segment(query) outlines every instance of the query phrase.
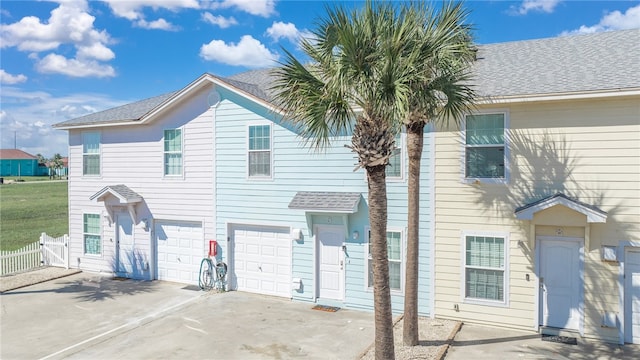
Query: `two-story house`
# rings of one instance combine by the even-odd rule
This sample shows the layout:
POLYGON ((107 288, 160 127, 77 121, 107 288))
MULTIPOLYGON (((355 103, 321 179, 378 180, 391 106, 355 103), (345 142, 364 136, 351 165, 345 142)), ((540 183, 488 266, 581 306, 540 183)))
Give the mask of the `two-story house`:
MULTIPOLYGON (((422 174, 419 314, 513 328, 590 337, 608 341, 640 343, 640 125, 640 29, 479 46, 474 72, 479 104, 456 128, 434 127, 425 134, 422 174)), ((137 278, 175 281, 194 284, 198 281, 200 262, 214 243, 218 259, 229 264, 229 288, 317 303, 364 309, 373 309, 368 242, 366 180, 363 171, 353 172, 355 158, 345 147, 350 136, 334 138, 330 148, 314 153, 279 114, 272 98, 269 70, 256 70, 224 78, 206 73, 177 92, 59 123, 57 128, 69 130, 69 212, 72 267, 137 278)), ((399 135, 397 155, 388 170, 388 243, 393 309, 402 312, 407 190, 404 138, 399 135)))

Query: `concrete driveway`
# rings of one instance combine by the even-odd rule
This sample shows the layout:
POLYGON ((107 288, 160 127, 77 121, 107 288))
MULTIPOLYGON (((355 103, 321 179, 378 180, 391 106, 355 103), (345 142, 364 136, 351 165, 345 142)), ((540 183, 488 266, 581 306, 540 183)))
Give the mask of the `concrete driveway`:
POLYGON ((312 310, 312 304, 293 302, 283 299, 237 292, 219 293, 206 293, 181 284, 156 281, 144 282, 129 280, 120 281, 105 277, 83 273, 7 292, 0 295, 2 321, 0 327, 0 359, 115 359, 169 359, 184 358, 207 359, 355 359, 373 340, 373 313, 342 310, 334 313, 312 310))

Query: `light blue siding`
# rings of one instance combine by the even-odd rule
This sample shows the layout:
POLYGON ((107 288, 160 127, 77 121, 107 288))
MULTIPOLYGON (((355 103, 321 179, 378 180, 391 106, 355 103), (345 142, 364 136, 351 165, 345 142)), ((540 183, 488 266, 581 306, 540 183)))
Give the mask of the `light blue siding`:
MULTIPOLYGON (((356 231, 363 235, 368 222, 367 183, 364 170, 353 171, 356 163, 355 155, 343 146, 350 143, 350 136, 335 137, 330 148, 316 152, 309 149, 290 126, 281 122, 279 116, 269 112, 234 94, 219 89, 223 99, 215 110, 214 121, 216 156, 215 164, 216 184, 215 194, 217 215, 216 235, 218 239, 228 239, 230 224, 236 223, 269 225, 303 229, 303 240, 292 242, 292 277, 301 278, 304 285, 303 291, 292 291, 292 298, 303 301, 314 301, 315 278, 315 239, 310 228, 315 225, 327 224, 330 216, 332 225, 341 224, 342 214, 318 214, 307 217, 306 211, 289 209, 288 204, 298 191, 362 192, 359 212, 348 215, 348 233, 356 231), (272 125, 272 178, 265 180, 249 179, 247 173, 247 126, 266 122, 272 125)), ((421 315, 429 315, 431 270, 430 262, 431 206, 431 179, 429 157, 429 138, 426 137, 422 171, 420 276, 419 303, 421 315)), ((366 273, 365 235, 356 240, 347 239, 345 293, 344 307, 373 310, 372 290, 366 288, 366 273)), ((405 181, 387 181, 388 201, 388 227, 403 229, 406 244, 407 204, 407 185, 405 181)), ((393 292, 392 297, 394 312, 403 312, 403 296, 401 292, 393 292)), ((228 262, 227 241, 221 241, 222 252, 221 258, 228 262)), ((407 163, 405 158, 404 165, 405 180, 407 163)))

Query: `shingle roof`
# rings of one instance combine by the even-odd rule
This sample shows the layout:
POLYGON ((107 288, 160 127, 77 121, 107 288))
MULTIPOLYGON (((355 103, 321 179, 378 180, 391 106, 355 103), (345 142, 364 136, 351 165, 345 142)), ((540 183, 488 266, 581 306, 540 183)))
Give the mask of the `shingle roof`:
POLYGON ((108 123, 110 124, 119 122, 136 121, 138 120, 147 113, 168 99, 176 93, 174 92, 169 93, 146 99, 132 103, 109 109, 58 123, 53 126, 58 127, 63 127, 79 125, 87 125, 108 123))
MULTIPOLYGON (((477 61, 473 64, 474 83, 477 94, 486 98, 516 97, 536 95, 549 95, 569 93, 606 91, 640 88, 640 29, 632 29, 591 34, 492 44, 478 46, 477 61)), ((59 127, 108 124, 138 120, 173 96, 174 92, 66 121, 53 126, 59 127)), ((272 69, 258 69, 237 74, 225 78, 217 77, 221 81, 268 103, 274 104, 273 81, 272 69)))
POLYGON ((606 222, 607 213, 596 206, 585 203, 561 193, 556 193, 533 202, 516 208, 514 212, 517 218, 520 219, 531 220, 534 213, 556 205, 562 205, 570 207, 574 210, 582 213, 587 216, 589 222, 606 222))
POLYGON ((125 185, 121 184, 117 185, 106 186, 102 189, 90 197, 90 200, 98 199, 98 201, 102 200, 105 195, 109 194, 119 198, 124 203, 134 203, 142 201, 142 196, 141 196, 131 189, 125 185))
POLYGON ((37 159, 37 157, 18 149, 0 149, 0 159, 8 160, 27 159, 37 159))
POLYGON ((480 45, 474 69, 475 81, 478 93, 482 96, 492 97, 553 94, 575 92, 601 91, 640 87, 640 29, 634 29, 582 35, 566 36, 544 39, 480 45))
POLYGON ((361 198, 361 193, 355 192, 298 192, 288 205, 289 209, 296 209, 308 211, 334 212, 339 213, 353 213, 357 212, 359 202, 361 198))

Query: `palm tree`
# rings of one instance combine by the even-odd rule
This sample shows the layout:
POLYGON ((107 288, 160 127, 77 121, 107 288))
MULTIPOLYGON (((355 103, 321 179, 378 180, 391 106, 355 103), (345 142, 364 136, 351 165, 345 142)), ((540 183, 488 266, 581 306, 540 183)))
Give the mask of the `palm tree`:
POLYGON ((343 7, 327 8, 327 15, 319 21, 312 38, 302 40, 302 49, 312 61, 306 66, 285 50, 286 58, 281 67, 275 71, 276 79, 274 87, 279 105, 289 120, 298 127, 301 135, 317 149, 330 145, 331 137, 352 131, 351 149, 358 156, 358 168, 364 168, 367 174, 371 253, 373 266, 375 325, 375 354, 377 359, 394 359, 394 349, 388 261, 386 238, 387 220, 386 167, 393 152, 395 137, 403 120, 409 116, 411 91, 420 77, 420 71, 414 67, 420 50, 414 43, 422 24, 410 7, 395 8, 391 3, 367 1, 361 10, 346 11, 343 7))
POLYGON ((475 94, 470 84, 469 68, 475 57, 469 26, 464 23, 468 12, 463 8, 461 3, 448 2, 437 12, 429 5, 412 5, 424 20, 415 44, 420 44, 421 53, 415 66, 420 68, 423 75, 422 80, 414 84, 411 100, 411 111, 405 122, 407 136, 408 172, 408 222, 403 331, 403 344, 413 346, 418 345, 418 319, 419 225, 420 171, 424 139, 424 128, 430 121, 447 121, 451 119, 458 120, 472 105, 475 94))

